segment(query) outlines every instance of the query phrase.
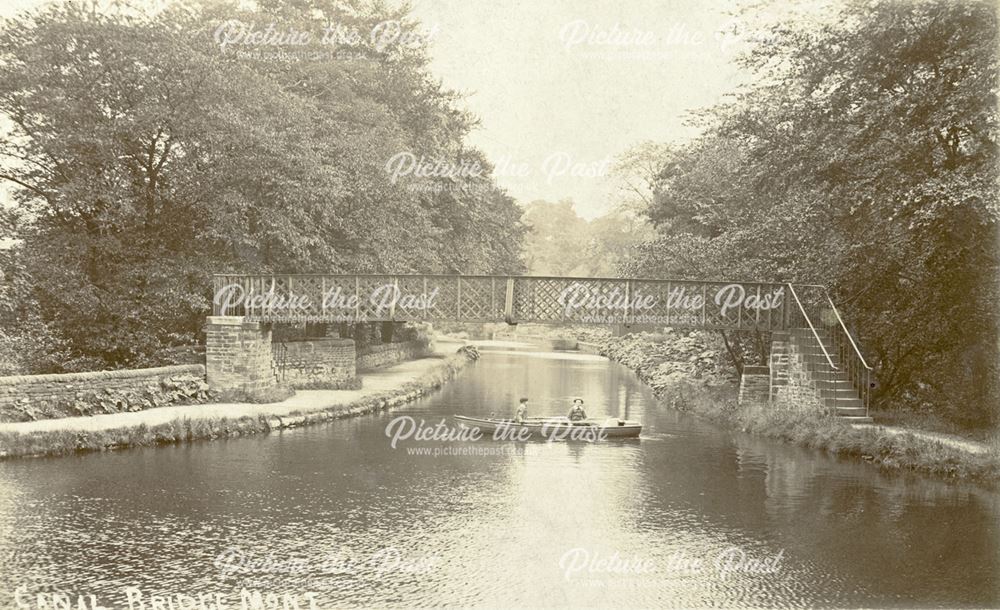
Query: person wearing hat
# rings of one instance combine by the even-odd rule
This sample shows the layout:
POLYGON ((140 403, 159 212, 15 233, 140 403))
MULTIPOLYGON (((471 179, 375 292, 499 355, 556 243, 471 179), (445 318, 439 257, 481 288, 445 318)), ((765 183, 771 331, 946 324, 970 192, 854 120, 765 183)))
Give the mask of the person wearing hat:
POLYGON ((583 400, 579 398, 573 400, 573 406, 569 412, 568 419, 571 421, 581 421, 586 420, 587 416, 583 408, 583 400))
POLYGON ((522 423, 526 420, 527 414, 527 408, 528 398, 521 398, 518 406, 515 413, 514 419, 516 423, 522 423))

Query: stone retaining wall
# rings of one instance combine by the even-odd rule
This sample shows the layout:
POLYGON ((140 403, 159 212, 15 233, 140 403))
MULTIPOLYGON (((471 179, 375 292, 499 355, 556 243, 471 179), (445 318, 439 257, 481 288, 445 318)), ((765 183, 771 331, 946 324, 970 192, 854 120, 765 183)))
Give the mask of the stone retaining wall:
POLYGON ((0 421, 10 422, 134 411, 168 405, 204 402, 208 400, 208 386, 205 382, 205 367, 201 365, 181 365, 153 368, 79 373, 0 377, 0 421))
POLYGON ((356 366, 358 370, 367 370, 392 365, 404 361, 420 357, 424 355, 425 348, 423 343, 419 341, 411 341, 370 346, 358 349, 356 366))
POLYGON ((343 418, 395 407, 424 395, 441 386, 460 372, 464 366, 476 358, 475 354, 464 349, 446 358, 435 359, 426 371, 411 381, 387 390, 301 414, 276 415, 268 414, 264 405, 257 416, 185 418, 149 426, 143 424, 97 431, 52 430, 26 433, 12 432, 0 432, 0 459, 36 455, 55 455, 89 451, 102 451, 131 446, 151 446, 187 442, 194 440, 236 437, 343 418))
POLYGON ((348 386, 356 379, 356 361, 355 342, 351 339, 329 338, 318 338, 310 340, 278 343, 273 346, 275 361, 279 382, 286 383, 292 387, 316 387, 321 385, 326 388, 338 385, 348 386))
POLYGON ((235 316, 211 316, 206 323, 206 365, 189 365, 141 369, 64 374, 0 377, 0 422, 12 422, 125 412, 170 405, 208 402, 210 392, 237 390, 256 392, 270 388, 280 381, 294 388, 336 389, 360 387, 357 369, 373 369, 424 356, 426 345, 421 341, 402 342, 368 347, 357 353, 352 339, 323 338, 272 345, 270 327, 235 316))

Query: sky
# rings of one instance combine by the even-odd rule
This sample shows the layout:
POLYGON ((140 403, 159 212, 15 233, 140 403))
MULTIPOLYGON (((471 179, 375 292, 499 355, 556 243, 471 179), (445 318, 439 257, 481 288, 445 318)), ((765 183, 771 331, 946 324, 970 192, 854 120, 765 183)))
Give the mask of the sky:
POLYGON ((616 156, 645 140, 683 142, 697 133, 684 123, 687 111, 712 105, 737 84, 741 73, 731 62, 735 46, 730 33, 732 0, 453 0, 413 0, 414 14, 422 20, 431 40, 432 70, 446 86, 467 93, 465 104, 482 122, 469 140, 499 166, 498 180, 518 201, 573 199, 579 214, 589 219, 608 211, 616 200, 616 180, 607 172, 616 156))
MULTIPOLYGON (((424 0, 411 0, 414 16, 420 20, 430 42, 431 70, 447 87, 466 94, 462 104, 481 121, 468 140, 496 165, 497 182, 523 205, 537 199, 553 200, 572 199, 580 215, 589 219, 607 212, 622 198, 611 170, 616 157, 645 140, 683 142, 697 133, 685 123, 686 112, 710 106, 735 87, 741 75, 732 62, 735 45, 732 33, 734 0, 424 0)), ((0 0, 0 18, 43 4, 42 0, 0 0)))

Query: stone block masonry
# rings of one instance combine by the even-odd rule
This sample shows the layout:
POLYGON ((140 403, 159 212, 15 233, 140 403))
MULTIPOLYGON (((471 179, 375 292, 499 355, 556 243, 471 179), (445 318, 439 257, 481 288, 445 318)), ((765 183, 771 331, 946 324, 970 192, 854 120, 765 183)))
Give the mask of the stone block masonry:
POLYGON ((205 327, 207 380, 213 390, 241 390, 251 392, 267 389, 279 382, 302 388, 322 388, 349 387, 355 380, 357 371, 385 366, 422 356, 423 345, 419 342, 393 343, 356 350, 354 340, 335 338, 321 338, 272 344, 271 330, 268 326, 253 322, 246 322, 240 316, 210 316, 205 327))
POLYGON ((367 370, 392 365, 403 361, 421 357, 425 355, 426 345, 419 341, 408 341, 370 346, 359 349, 357 355, 357 370, 367 370))
POLYGON ((206 339, 206 365, 207 381, 213 390, 240 390, 248 392, 256 392, 270 388, 277 383, 273 359, 271 330, 269 325, 255 322, 247 322, 240 316, 209 316, 205 327, 206 339))
POLYGON ((864 405, 850 379, 840 364, 840 357, 835 351, 826 330, 793 329, 786 331, 773 331, 768 367, 746 367, 740 383, 739 404, 749 403, 766 404, 775 411, 822 414, 848 418, 856 422, 870 421, 864 405), (767 384, 760 378, 766 374, 767 384))
POLYGON ((339 385, 348 386, 356 377, 356 363, 355 342, 351 339, 329 338, 319 338, 310 340, 274 344, 275 360, 279 381, 294 387, 314 387, 321 385, 327 388, 339 385))
POLYGON ((77 418, 61 421, 0 424, 0 459, 29 455, 68 454, 84 451, 100 451, 129 446, 188 442, 193 440, 235 437, 339 419, 394 407, 424 395, 447 382, 476 357, 466 349, 445 358, 430 358, 405 365, 398 370, 387 373, 376 387, 337 392, 311 392, 289 401, 267 405, 235 404, 214 404, 162 409, 141 413, 128 413, 113 417, 77 418))
POLYGON ((815 382, 806 365, 806 356, 802 343, 786 332, 775 332, 772 337, 771 368, 771 388, 770 397, 772 406, 776 409, 802 411, 824 412, 823 403, 815 382))
POLYGON ((823 412, 822 400, 813 377, 807 368, 802 345, 792 337, 788 331, 777 331, 772 334, 769 366, 746 366, 740 381, 739 398, 739 405, 751 404, 768 405, 775 410, 823 412))
POLYGON ((205 367, 201 365, 182 365, 143 369, 119 370, 79 373, 0 377, 0 422, 14 422, 127 412, 170 405, 206 402, 209 398, 205 381, 205 367))
POLYGON ((738 398, 738 402, 741 406, 746 405, 767 405, 769 401, 770 387, 770 369, 766 366, 744 366, 743 372, 741 377, 738 398))
POLYGON ((278 383, 276 364, 281 368, 283 382, 295 388, 330 389, 354 389, 361 386, 356 369, 384 366, 424 355, 425 343, 419 341, 390 344, 368 348, 359 359, 352 339, 329 338, 273 344, 270 325, 245 321, 242 316, 211 316, 204 329, 206 334, 205 364, 67 374, 0 377, 0 422, 19 422, 91 415, 122 413, 172 405, 204 403, 218 398, 216 392, 235 390, 253 393, 269 389, 278 383))

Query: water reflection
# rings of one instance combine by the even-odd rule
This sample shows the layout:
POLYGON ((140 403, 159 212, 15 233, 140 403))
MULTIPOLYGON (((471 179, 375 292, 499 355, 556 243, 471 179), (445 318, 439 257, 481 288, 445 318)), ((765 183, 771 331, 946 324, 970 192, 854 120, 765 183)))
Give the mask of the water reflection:
POLYGON ((631 373, 596 357, 575 354, 541 355, 504 350, 484 353, 482 360, 441 392, 400 410, 255 438, 67 458, 0 463, 0 587, 0 607, 9 607, 13 589, 97 594, 106 607, 121 607, 124 586, 137 586, 145 593, 237 592, 241 586, 277 593, 315 592, 324 607, 442 605, 487 606, 859 606, 996 605, 998 601, 998 495, 981 489, 910 476, 888 476, 871 467, 720 429, 692 417, 659 408, 631 373), (589 415, 637 418, 646 424, 641 440, 606 443, 527 443, 502 455, 419 456, 407 450, 434 443, 404 441, 393 451, 385 434, 386 423, 402 412, 433 424, 454 414, 511 413, 520 395, 530 396, 532 415, 565 413, 573 397, 584 397, 589 415), (255 561, 302 568, 283 572, 237 569, 219 559, 228 553, 253 567, 255 561))

